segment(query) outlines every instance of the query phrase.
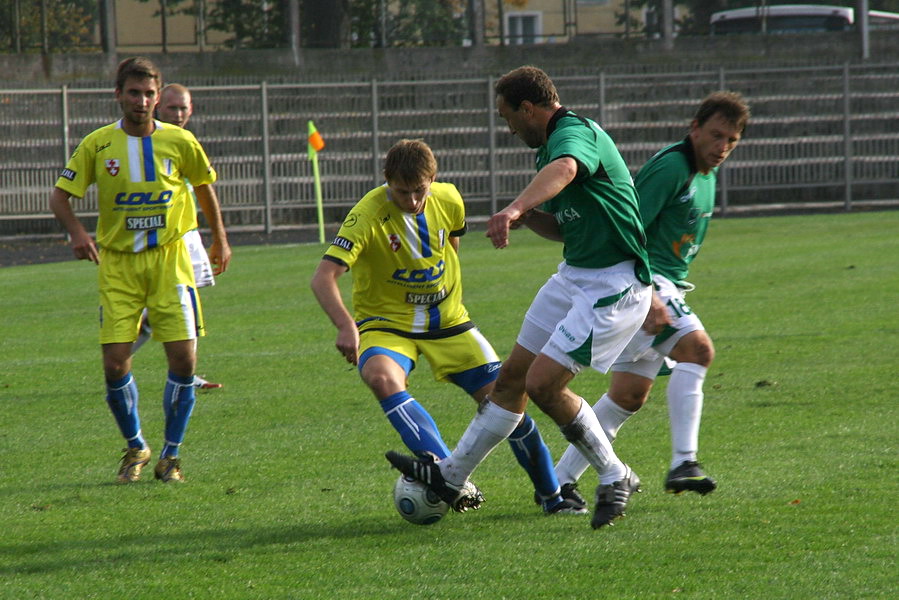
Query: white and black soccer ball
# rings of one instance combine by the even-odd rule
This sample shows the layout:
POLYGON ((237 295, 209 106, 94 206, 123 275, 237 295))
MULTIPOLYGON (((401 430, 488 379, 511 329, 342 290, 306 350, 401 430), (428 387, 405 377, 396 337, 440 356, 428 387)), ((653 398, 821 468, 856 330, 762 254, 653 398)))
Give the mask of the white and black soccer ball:
POLYGON ((397 479, 394 489, 394 503, 398 513, 406 520, 417 525, 429 525, 437 522, 449 511, 449 505, 441 500, 435 493, 430 490, 422 483, 414 479, 402 475, 397 479))

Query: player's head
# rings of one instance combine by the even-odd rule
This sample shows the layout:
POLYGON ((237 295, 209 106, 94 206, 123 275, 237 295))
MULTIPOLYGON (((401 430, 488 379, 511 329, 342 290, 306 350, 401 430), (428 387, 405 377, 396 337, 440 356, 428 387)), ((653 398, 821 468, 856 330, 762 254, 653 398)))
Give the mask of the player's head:
POLYGON ((134 57, 123 60, 119 65, 116 74, 115 98, 121 107, 124 119, 129 126, 144 128, 150 124, 153 118, 153 111, 159 99, 159 91, 162 84, 162 77, 160 72, 150 60, 144 57, 134 57))
POLYGON ((156 110, 157 116, 161 121, 182 127, 186 126, 192 114, 193 108, 191 94, 187 87, 176 83, 171 83, 161 89, 159 103, 156 110))
POLYGON ((560 102, 558 94, 554 84, 547 74, 539 68, 532 66, 522 66, 507 73, 500 78, 495 85, 495 93, 498 97, 502 97, 506 104, 513 110, 517 110, 524 101, 546 108, 551 108, 560 102))
POLYGON ((496 106, 500 115, 507 123, 512 134, 518 136, 528 147, 539 148, 546 140, 546 126, 550 116, 560 104, 558 93, 553 83, 547 74, 539 68, 531 66, 522 66, 504 75, 495 83, 496 106))
POLYGON ((424 210, 425 201, 430 192, 430 187, 437 175, 437 162, 430 148, 422 139, 403 139, 396 143, 387 153, 384 169, 384 174, 389 190, 391 200, 402 210, 416 215, 424 210))
POLYGON ((127 78, 146 79, 151 79, 155 81, 157 90, 163 85, 162 76, 160 72, 151 60, 145 57, 139 56, 125 59, 119 63, 116 74, 115 84, 118 91, 123 91, 127 78))
POLYGON ((702 101, 694 117, 694 121, 701 127, 709 119, 718 114, 741 133, 744 131, 750 117, 750 111, 748 105, 739 93, 727 91, 718 91, 710 94, 702 101))
POLYGON ((707 173, 724 162, 740 141, 750 116, 749 106, 739 93, 721 91, 712 93, 704 99, 691 122, 690 135, 698 170, 702 173, 707 173))

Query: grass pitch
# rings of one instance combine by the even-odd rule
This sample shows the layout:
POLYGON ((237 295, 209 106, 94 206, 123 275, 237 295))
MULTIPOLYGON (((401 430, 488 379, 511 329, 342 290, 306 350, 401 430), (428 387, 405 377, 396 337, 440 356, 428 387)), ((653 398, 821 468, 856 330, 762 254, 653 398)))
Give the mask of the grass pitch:
MULTIPOLYGON (((610 528, 591 531, 588 517, 544 517, 531 499, 532 489, 504 444, 474 474, 488 500, 481 511, 449 516, 432 527, 415 527, 396 515, 390 498, 394 479, 382 452, 402 444, 361 382, 333 348, 334 330, 307 288, 323 249, 318 245, 236 248, 232 268, 203 296, 210 336, 200 341, 200 373, 225 383, 225 389, 200 394, 182 453, 187 484, 163 486, 148 475, 134 486, 113 485, 122 441, 105 404, 95 321, 95 267, 77 261, 0 269, 0 348, 0 598, 458 599, 629 598, 891 598, 897 588, 897 400, 896 365, 899 212, 717 220, 691 273, 697 289, 687 297, 716 342, 718 356, 707 379, 700 457, 720 488, 708 497, 664 495, 661 488, 670 455, 663 379, 645 408, 622 428, 615 450, 642 476, 645 491, 633 499, 626 517, 610 528)), ((559 261, 561 247, 519 230, 506 250, 494 251, 478 230, 462 239, 466 305, 501 356, 508 353, 529 300, 559 261)), ((459 389, 435 382, 422 362, 411 377, 411 392, 432 411, 451 447, 469 422, 474 405, 459 389)), ((151 342, 134 360, 145 436, 155 451, 161 447, 164 362, 161 346, 151 342)), ((607 377, 585 372, 572 387, 592 402, 605 390, 607 377)), ((562 437, 546 416, 532 410, 556 458, 564 448, 562 437)), ((591 492, 596 477, 588 472, 581 487, 591 492)))

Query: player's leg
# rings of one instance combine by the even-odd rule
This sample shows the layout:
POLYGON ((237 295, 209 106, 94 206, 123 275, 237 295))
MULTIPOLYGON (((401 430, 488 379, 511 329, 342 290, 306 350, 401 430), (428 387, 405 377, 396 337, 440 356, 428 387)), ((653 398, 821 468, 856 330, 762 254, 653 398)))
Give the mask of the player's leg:
MULTIPOLYGON (((614 371, 614 365, 609 390, 593 405, 593 409, 610 443, 614 443, 620 428, 647 401, 654 379, 623 371, 614 371)), ((573 445, 569 445, 556 465, 556 473, 561 484, 575 484, 589 467, 589 462, 573 445)))
POLYGON ((151 452, 142 435, 138 401, 139 397, 138 388, 131 371, 132 343, 136 336, 143 304, 143 295, 132 256, 121 253, 101 251, 101 260, 98 276, 100 295, 100 338, 106 387, 106 401, 127 444, 117 476, 118 481, 124 483, 138 481, 144 466, 149 462, 151 452))
POLYGON ((169 366, 168 375, 164 389, 163 404, 165 419, 165 440, 156 471, 159 478, 165 481, 174 480, 181 480, 180 467, 175 460, 179 455, 180 446, 184 439, 196 399, 193 382, 193 367, 195 363, 194 340, 169 341, 164 344, 169 366), (177 475, 172 470, 179 470, 177 475))
POLYGON ((418 457, 431 453, 440 458, 448 456, 451 452, 443 439, 436 423, 428 411, 412 395, 407 388, 407 378, 415 366, 413 356, 417 357, 418 351, 415 341, 385 332, 364 332, 360 343, 358 368, 362 379, 378 400, 382 410, 409 450, 418 457))
POLYGON ((633 278, 633 264, 623 263, 607 269, 587 270, 562 266, 557 276, 572 289, 572 306, 565 318, 560 321, 528 372, 526 389, 529 397, 559 425, 563 434, 599 473, 600 481, 597 491, 597 502, 592 524, 595 529, 609 524, 623 513, 631 494, 639 489, 639 478, 616 456, 609 440, 592 408, 568 388, 569 383, 584 365, 605 373, 629 343, 644 321, 651 299, 651 288, 633 278))
MULTIPOLYGON (((474 417, 461 437, 457 446, 448 457, 439 462, 428 456, 419 461, 392 451, 385 455, 393 466, 405 474, 424 483, 454 509, 461 512, 471 508, 476 510, 484 499, 478 490, 467 480, 479 464, 489 455, 492 450, 511 434, 521 422, 526 404, 526 399, 522 393, 519 399, 520 405, 509 410, 496 403, 496 395, 505 373, 512 378, 510 369, 514 371, 525 372, 533 357, 517 343, 509 358, 504 362, 492 396, 481 403, 474 417)), ((508 407, 513 404, 508 397, 505 403, 508 407)))
MULTIPOLYGON (((197 289, 213 286, 215 285, 214 273, 201 237, 198 230, 191 230, 182 237, 190 255, 197 289)), ((221 383, 217 383, 211 382, 195 374, 194 379, 194 385, 199 389, 217 389, 223 387, 221 383)))
POLYGON ((183 481, 179 454, 195 404, 194 370, 196 365, 195 340, 205 330, 200 300, 195 287, 189 255, 183 243, 179 241, 155 250, 147 257, 155 262, 151 265, 155 278, 148 295, 149 320, 154 324, 155 337, 163 343, 168 365, 168 370, 163 395, 163 408, 165 419, 164 446, 154 470, 156 477, 164 482, 183 481))
POLYGON ((716 482, 702 471, 697 458, 699 430, 704 399, 703 385, 707 371, 714 357, 714 348, 711 340, 704 330, 697 330, 686 335, 678 341, 670 355, 677 361, 668 383, 667 393, 672 445, 671 469, 666 477, 666 490, 675 493, 694 491, 704 495, 714 490, 717 486, 716 482))
MULTIPOLYGON (((449 365, 447 378, 467 392, 480 405, 487 400, 494 387, 501 365, 497 355, 487 340, 477 329, 472 329, 439 343, 432 342, 424 345, 426 355, 431 364, 449 365)), ((562 498, 560 486, 555 474, 551 454, 542 437, 536 423, 526 412, 520 423, 508 438, 510 446, 517 461, 528 475, 534 485, 536 498, 546 514, 571 513, 587 513, 583 503, 577 504, 562 498)), ((435 369, 435 377, 442 380, 443 369, 435 369)))

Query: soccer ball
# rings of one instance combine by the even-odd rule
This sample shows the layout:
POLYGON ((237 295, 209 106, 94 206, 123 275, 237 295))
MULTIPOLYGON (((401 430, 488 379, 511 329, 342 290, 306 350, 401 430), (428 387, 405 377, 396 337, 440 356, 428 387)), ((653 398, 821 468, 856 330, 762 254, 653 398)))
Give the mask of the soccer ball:
POLYGON ((404 519, 412 523, 420 525, 429 525, 437 522, 449 511, 449 505, 441 500, 435 493, 430 490, 422 483, 414 479, 402 475, 397 479, 394 489, 394 503, 397 510, 404 519))

